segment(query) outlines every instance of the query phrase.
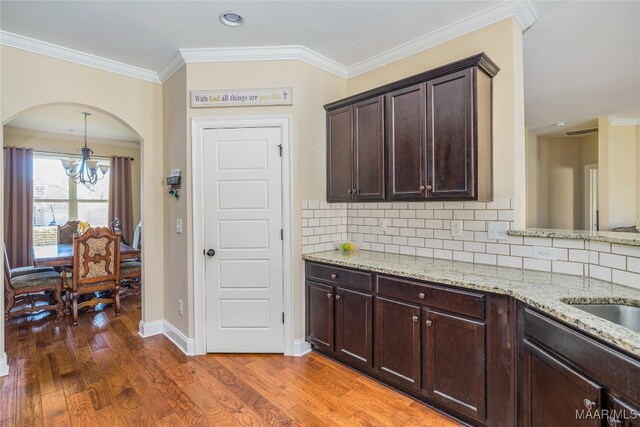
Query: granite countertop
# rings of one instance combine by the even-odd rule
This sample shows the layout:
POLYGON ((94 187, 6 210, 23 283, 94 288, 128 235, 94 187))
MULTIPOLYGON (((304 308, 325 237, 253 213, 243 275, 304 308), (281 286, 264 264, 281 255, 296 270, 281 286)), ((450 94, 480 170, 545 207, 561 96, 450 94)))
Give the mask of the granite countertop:
POLYGON ((514 236, 537 237, 572 239, 576 239, 597 241, 621 244, 633 246, 640 246, 640 233, 624 232, 598 231, 576 230, 550 229, 529 228, 521 230, 509 230, 508 234, 514 236))
POLYGON ((583 331, 634 355, 640 358, 640 333, 601 318, 571 306, 566 302, 583 303, 623 303, 629 305, 640 306, 640 290, 586 277, 534 271, 461 262, 367 251, 362 250, 345 256, 339 251, 335 250, 302 255, 305 260, 344 266, 404 277, 435 282, 443 284, 512 296, 525 303, 566 322, 583 331))

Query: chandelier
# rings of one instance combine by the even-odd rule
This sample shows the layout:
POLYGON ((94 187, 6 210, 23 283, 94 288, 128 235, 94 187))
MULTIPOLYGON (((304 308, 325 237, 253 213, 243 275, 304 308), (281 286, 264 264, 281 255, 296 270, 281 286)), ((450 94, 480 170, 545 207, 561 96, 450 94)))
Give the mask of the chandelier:
POLYGON ((93 152, 87 145, 87 117, 92 114, 88 112, 81 112, 84 116, 84 122, 85 126, 84 131, 84 147, 80 148, 81 154, 81 158, 76 162, 66 159, 61 159, 62 164, 68 176, 76 183, 88 184, 93 185, 99 180, 104 178, 106 173, 109 169, 109 164, 100 164, 95 160, 91 160, 91 155, 93 152))

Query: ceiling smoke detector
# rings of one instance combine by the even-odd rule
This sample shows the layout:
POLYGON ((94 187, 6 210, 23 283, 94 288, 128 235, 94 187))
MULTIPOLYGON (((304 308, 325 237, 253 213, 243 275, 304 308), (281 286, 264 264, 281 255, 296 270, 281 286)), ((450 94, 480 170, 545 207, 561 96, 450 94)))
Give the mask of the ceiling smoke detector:
POLYGON ((238 14, 231 11, 227 11, 220 14, 219 18, 222 23, 228 26, 236 27, 243 25, 244 19, 238 14))

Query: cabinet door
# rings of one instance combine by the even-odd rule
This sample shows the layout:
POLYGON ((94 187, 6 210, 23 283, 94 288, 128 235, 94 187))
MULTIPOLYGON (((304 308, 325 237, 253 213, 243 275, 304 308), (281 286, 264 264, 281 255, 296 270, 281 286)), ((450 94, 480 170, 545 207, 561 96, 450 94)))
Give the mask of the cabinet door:
POLYGON ((486 399, 485 378, 485 323, 427 309, 423 309, 422 317, 423 345, 423 391, 427 396, 444 404, 449 407, 480 421, 485 421, 485 403, 486 399))
POLYGON ((327 201, 331 202, 342 201, 347 201, 352 199, 352 189, 353 139, 352 106, 348 106, 339 109, 327 112, 327 201))
POLYGON ((354 126, 354 196, 354 200, 384 200, 384 194, 384 99, 382 95, 378 97, 360 102, 353 106, 354 126))
POLYGON ((607 421, 609 426, 630 427, 640 427, 640 407, 635 407, 624 401, 616 397, 612 397, 612 411, 609 415, 607 421))
POLYGON ((319 349, 328 352, 332 352, 334 348, 334 315, 333 292, 333 287, 319 283, 307 281, 306 284, 306 340, 319 349))
POLYGON ((420 307, 382 298, 376 298, 375 347, 375 369, 384 377, 390 381, 416 390, 420 390, 420 307))
POLYGON ((474 177, 477 160, 477 155, 473 141, 475 131, 474 126, 473 69, 468 69, 436 79, 427 82, 427 181, 428 197, 440 199, 471 199, 476 195, 474 177))
POLYGON ((424 190, 426 175, 426 136, 425 129, 426 125, 425 108, 426 99, 425 92, 425 84, 422 83, 402 89, 387 94, 386 109, 387 107, 386 124, 388 145, 387 149, 389 182, 388 183, 388 195, 390 199, 410 199, 423 198, 427 195, 424 190))
POLYGON ((372 295, 337 287, 336 294, 336 345, 335 349, 336 355, 344 359, 351 364, 368 370, 372 368, 372 295))
POLYGON ((532 427, 543 426, 599 426, 602 422, 595 416, 595 411, 601 409, 602 395, 601 387, 577 372, 562 361, 556 358, 529 341, 525 339, 523 345, 523 399, 522 405, 523 415, 523 425, 532 427), (591 417, 588 416, 589 411, 586 407, 591 407, 591 417))

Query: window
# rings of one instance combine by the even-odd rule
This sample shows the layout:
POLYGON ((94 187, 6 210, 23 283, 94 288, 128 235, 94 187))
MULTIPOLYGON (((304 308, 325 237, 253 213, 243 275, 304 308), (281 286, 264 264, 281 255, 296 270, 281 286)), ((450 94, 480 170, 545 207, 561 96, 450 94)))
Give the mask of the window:
MULTIPOLYGON (((33 192, 34 202, 33 211, 34 245, 56 244, 57 240, 57 226, 62 225, 70 220, 80 220, 89 222, 93 226, 108 226, 109 171, 105 177, 92 186, 73 182, 66 174, 61 164, 59 155, 52 155, 35 152, 33 160, 33 192)), ((102 162, 109 162, 104 158, 94 158, 102 162)))

